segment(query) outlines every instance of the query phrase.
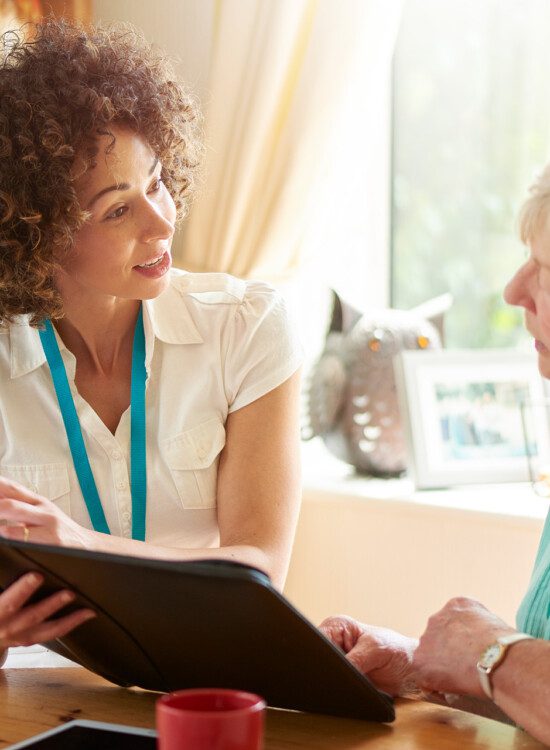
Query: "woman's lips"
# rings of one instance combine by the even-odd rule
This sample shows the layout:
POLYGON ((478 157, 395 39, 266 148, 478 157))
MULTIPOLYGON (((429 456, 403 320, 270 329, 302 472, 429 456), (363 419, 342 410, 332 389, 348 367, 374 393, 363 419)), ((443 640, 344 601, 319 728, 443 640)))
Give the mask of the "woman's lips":
POLYGON ((148 267, 133 266, 133 270, 148 278, 158 278, 162 276, 170 269, 171 263, 171 255, 167 250, 163 255, 159 263, 148 267))

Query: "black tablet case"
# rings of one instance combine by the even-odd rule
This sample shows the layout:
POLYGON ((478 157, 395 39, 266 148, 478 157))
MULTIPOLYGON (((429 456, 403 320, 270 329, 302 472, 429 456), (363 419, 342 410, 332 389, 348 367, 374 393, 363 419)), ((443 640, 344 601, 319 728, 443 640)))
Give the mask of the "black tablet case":
POLYGON ((200 686, 237 688, 261 694, 271 706, 354 718, 388 722, 395 718, 391 698, 380 692, 347 661, 346 657, 273 588, 267 576, 259 571, 237 563, 216 560, 169 562, 27 543, 0 540, 0 585, 3 589, 26 571, 38 570, 46 577, 39 598, 66 586, 77 594, 77 600, 62 612, 85 606, 93 608, 99 616, 47 646, 119 685, 166 691, 200 686))

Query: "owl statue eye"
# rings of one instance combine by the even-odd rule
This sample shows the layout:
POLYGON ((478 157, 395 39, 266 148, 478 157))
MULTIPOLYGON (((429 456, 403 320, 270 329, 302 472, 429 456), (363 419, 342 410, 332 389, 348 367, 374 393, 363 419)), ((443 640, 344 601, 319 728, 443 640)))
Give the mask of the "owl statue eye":
POLYGON ((430 343, 430 339, 425 336, 421 335, 417 335, 417 344, 419 349, 425 349, 429 347, 430 343))
POLYGON ((384 337, 384 331, 381 329, 375 329, 372 333, 367 345, 369 349, 374 352, 378 352, 381 350, 382 344, 384 337))

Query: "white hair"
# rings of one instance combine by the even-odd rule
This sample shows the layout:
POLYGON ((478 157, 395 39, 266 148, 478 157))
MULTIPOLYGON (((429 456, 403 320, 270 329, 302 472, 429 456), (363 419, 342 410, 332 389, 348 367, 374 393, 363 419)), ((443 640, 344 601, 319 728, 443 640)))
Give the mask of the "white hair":
POLYGON ((532 241, 541 229, 543 224, 547 220, 550 206, 550 162, 536 177, 529 189, 529 196, 521 207, 519 217, 519 226, 520 236, 523 243, 527 244, 532 241))

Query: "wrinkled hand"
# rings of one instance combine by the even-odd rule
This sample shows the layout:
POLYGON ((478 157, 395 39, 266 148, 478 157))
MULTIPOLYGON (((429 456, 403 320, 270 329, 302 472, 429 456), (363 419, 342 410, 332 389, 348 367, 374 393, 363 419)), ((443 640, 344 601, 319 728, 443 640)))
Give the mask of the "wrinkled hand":
POLYGON ((418 641, 389 629, 363 624, 347 616, 336 616, 325 619, 319 626, 324 635, 345 652, 350 662, 373 682, 377 688, 393 696, 408 694, 415 692, 411 668, 414 652, 418 641))
POLYGON ((93 532, 80 526, 62 511, 51 501, 35 493, 16 482, 0 477, 0 537, 21 541, 25 538, 24 525, 29 529, 29 541, 39 543, 93 549, 93 532))
POLYGON ((0 594, 0 665, 3 661, 3 653, 11 646, 26 646, 49 641, 61 637, 84 622, 96 616, 92 609, 81 609, 51 621, 47 619, 74 600, 74 594, 66 590, 61 590, 37 603, 25 606, 29 599, 38 589, 44 580, 38 573, 28 573, 21 577, 0 594))
POLYGON ((500 636, 516 631, 478 602, 468 598, 460 597, 451 599, 442 609, 430 618, 414 655, 413 668, 418 686, 428 692, 452 693, 486 698, 480 685, 476 665, 483 651, 500 636))

